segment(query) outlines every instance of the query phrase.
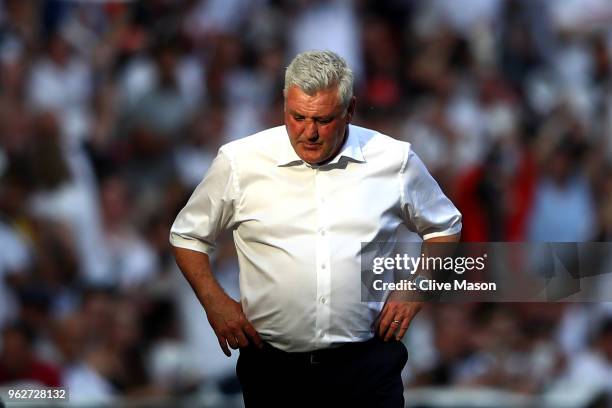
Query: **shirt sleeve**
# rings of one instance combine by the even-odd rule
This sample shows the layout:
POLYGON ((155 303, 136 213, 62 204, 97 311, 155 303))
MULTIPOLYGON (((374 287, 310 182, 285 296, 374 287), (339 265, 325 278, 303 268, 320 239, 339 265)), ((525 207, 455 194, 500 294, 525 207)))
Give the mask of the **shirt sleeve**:
POLYGON ((421 236, 424 240, 436 237, 452 235, 461 231, 461 214, 453 204, 444 194, 435 180, 429 173, 420 158, 409 147, 405 162, 400 173, 401 193, 402 201, 401 210, 403 219, 407 227, 421 236))
POLYGON ((221 149, 204 178, 196 188, 185 206, 179 213, 170 230, 170 243, 174 246, 210 254, 214 251, 216 239, 220 232, 232 226, 235 218, 235 206, 237 194, 237 181, 233 172, 230 159, 221 149))

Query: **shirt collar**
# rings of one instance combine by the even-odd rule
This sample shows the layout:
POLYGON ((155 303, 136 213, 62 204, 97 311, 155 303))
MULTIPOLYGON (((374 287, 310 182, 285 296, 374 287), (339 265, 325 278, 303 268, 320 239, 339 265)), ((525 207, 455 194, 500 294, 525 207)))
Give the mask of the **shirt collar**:
MULTIPOLYGON (((348 125, 348 135, 340 151, 331 161, 320 167, 322 167, 339 162, 341 158, 345 157, 354 161, 362 163, 366 161, 363 155, 361 144, 358 135, 358 129, 351 125, 348 125)), ((297 154, 290 143, 289 136, 287 135, 277 161, 277 166, 286 166, 305 163, 297 154)))

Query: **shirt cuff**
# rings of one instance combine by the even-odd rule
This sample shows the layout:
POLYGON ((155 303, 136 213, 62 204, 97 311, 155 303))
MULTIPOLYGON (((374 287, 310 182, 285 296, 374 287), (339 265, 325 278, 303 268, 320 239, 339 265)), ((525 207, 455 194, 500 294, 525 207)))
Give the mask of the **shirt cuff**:
POLYGON ((171 232, 169 241, 172 246, 182 248, 188 249, 204 253, 210 255, 214 252, 215 248, 214 246, 193 238, 187 238, 171 232))
POLYGON ((425 240, 438 237, 454 235, 460 232, 462 228, 462 224, 463 223, 459 222, 458 223, 447 229, 442 231, 438 231, 429 233, 423 235, 422 239, 425 240))

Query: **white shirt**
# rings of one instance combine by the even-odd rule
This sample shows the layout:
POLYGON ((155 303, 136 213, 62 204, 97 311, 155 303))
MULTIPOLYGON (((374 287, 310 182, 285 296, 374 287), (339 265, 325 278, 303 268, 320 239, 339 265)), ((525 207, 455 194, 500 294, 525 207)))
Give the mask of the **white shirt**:
POLYGON ((370 130, 350 125, 348 137, 339 154, 328 164, 313 167, 302 161, 293 149, 283 125, 222 146, 209 171, 173 224, 170 237, 171 245, 211 254, 217 236, 222 229, 232 229, 240 267, 241 302, 246 316, 265 341, 285 351, 306 351, 334 346, 342 343, 368 340, 374 335, 373 324, 383 304, 361 302, 361 275, 360 259, 362 242, 396 240, 397 229, 403 223, 425 239, 458 233, 461 228, 461 215, 445 196, 408 144, 370 130))

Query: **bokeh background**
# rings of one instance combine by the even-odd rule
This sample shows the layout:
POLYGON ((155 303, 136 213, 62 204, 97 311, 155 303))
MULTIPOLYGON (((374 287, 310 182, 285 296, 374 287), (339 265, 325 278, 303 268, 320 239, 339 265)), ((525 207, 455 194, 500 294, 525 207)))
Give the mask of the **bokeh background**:
MULTIPOLYGON (((74 1, 0 0, 0 373, 0 386, 28 383, 68 386, 73 405, 122 403, 147 406, 183 403, 187 406, 241 406, 241 397, 234 371, 236 353, 228 360, 221 352, 204 313, 169 253, 168 232, 173 219, 205 172, 221 144, 282 123, 284 67, 296 53, 310 49, 333 49, 346 59, 356 73, 357 123, 410 142, 464 216, 463 241, 607 241, 612 237, 612 2, 605 0, 220 0, 74 1)), ((408 406, 516 406, 525 402, 541 406, 612 406, 612 304, 604 303, 460 304, 429 305, 418 317, 405 339, 411 358, 404 372, 408 406)), ((231 240, 225 237, 215 260, 216 274, 230 295, 237 297, 237 268, 231 240)))

